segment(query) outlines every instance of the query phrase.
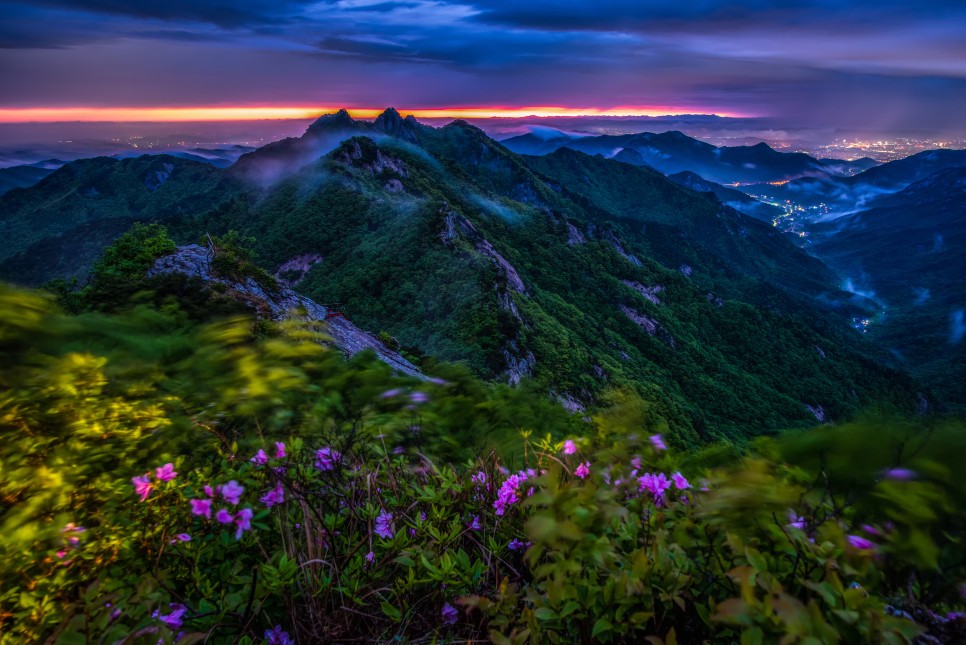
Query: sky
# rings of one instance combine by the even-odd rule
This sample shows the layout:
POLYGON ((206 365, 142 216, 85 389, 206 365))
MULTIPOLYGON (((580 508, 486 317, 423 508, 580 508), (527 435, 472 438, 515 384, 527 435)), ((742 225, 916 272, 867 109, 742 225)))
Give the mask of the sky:
POLYGON ((705 0, 322 0, 3 0, 0 11, 0 123, 33 120, 139 120, 304 117, 337 107, 357 108, 358 117, 392 104, 404 112, 442 116, 530 113, 651 114, 701 113, 770 118, 801 125, 850 128, 965 130, 966 101, 966 3, 961 0, 815 0, 784 2, 705 0))

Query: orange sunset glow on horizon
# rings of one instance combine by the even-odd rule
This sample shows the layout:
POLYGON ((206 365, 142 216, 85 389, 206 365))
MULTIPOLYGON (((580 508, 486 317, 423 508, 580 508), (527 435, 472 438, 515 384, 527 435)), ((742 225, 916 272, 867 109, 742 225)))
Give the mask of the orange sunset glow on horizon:
MULTIPOLYGON (((0 123, 107 122, 171 122, 238 121, 293 119, 309 119, 341 109, 336 106, 242 106, 225 107, 199 106, 195 107, 58 107, 0 108, 0 123)), ((725 117, 748 116, 733 113, 669 106, 624 106, 607 108, 591 107, 533 106, 529 107, 457 107, 398 109, 402 115, 412 115, 418 118, 492 118, 594 116, 617 117, 642 116, 673 116, 687 114, 712 114, 725 117)), ((356 118, 370 119, 379 115, 385 108, 347 108, 350 115, 356 118)))

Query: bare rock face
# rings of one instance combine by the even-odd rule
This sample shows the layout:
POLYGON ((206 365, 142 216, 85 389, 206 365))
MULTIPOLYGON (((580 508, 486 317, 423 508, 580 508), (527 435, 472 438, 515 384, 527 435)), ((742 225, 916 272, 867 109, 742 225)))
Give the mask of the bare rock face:
POLYGON ((646 331, 651 336, 656 336, 672 348, 676 346, 675 340, 664 328, 659 322, 640 312, 625 305, 620 305, 620 309, 627 317, 646 331))
POLYGON ((576 226, 567 221, 568 237, 567 245, 583 244, 586 243, 586 239, 584 235, 576 226))
POLYGON ((628 252, 627 252, 622 243, 613 232, 608 230, 604 232, 603 239, 609 243, 624 258, 636 266, 641 266, 641 261, 637 258, 628 252))
POLYGON ((316 264, 322 261, 323 257, 318 254, 304 254, 294 257, 279 266, 274 275, 281 282, 287 286, 294 287, 304 278, 306 273, 316 264))
MULTIPOLYGON (((240 280, 213 275, 210 269, 211 254, 209 250, 198 245, 177 247, 174 253, 158 258, 148 272, 148 276, 169 273, 178 273, 199 278, 207 283, 223 285, 226 295, 251 306, 258 318, 277 321, 286 320, 298 320, 305 321, 330 338, 334 346, 350 356, 366 350, 371 350, 383 361, 399 372, 422 379, 427 378, 417 368, 398 353, 390 349, 372 335, 360 329, 343 316, 330 317, 326 308, 280 284, 277 289, 267 289, 250 277, 240 280)), ((307 256, 299 256, 300 266, 308 262, 307 256)))
POLYGON ((642 295, 646 299, 656 305, 660 305, 662 304, 657 295, 666 289, 662 285, 646 286, 636 281, 622 280, 623 284, 633 289, 642 295))
POLYGON ((805 404, 805 407, 812 413, 816 420, 822 423, 826 422, 827 418, 827 414, 826 413, 821 405, 815 405, 805 404))

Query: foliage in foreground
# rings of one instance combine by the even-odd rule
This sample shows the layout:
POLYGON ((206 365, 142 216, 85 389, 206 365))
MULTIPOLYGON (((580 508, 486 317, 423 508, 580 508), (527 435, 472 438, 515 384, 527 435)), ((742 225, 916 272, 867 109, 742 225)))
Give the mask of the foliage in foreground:
POLYGON ((727 445, 689 454, 676 450, 674 433, 662 438, 646 430, 646 409, 628 395, 614 393, 612 408, 587 424, 529 393, 484 385, 455 370, 432 382, 399 379, 365 356, 347 363, 303 329, 289 326, 258 336, 243 318, 197 326, 175 307, 135 307, 122 315, 62 316, 38 296, 6 290, 0 292, 0 640, 7 642, 271 642, 378 641, 619 642, 908 642, 927 635, 947 641, 963 635, 963 528, 966 488, 954 470, 966 436, 961 423, 858 424, 761 441, 743 455, 727 445))

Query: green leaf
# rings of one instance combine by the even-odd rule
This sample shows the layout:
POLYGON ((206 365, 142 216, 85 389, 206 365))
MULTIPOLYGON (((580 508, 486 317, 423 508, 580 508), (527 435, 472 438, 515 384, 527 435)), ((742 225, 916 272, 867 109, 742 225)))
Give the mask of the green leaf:
POLYGON ((591 634, 593 638, 597 638, 602 635, 612 631, 612 626, 610 622, 604 618, 599 618, 595 623, 591 634))

